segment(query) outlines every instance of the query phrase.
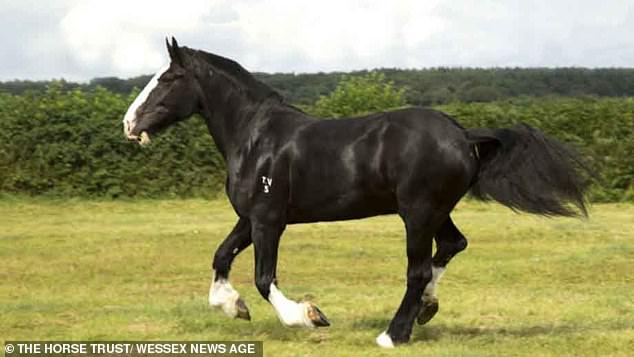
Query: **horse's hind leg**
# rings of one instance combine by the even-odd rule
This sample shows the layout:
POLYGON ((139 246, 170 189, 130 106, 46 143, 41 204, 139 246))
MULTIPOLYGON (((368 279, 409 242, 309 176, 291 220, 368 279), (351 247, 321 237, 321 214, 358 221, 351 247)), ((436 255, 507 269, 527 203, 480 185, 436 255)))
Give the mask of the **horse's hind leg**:
POLYGON ((414 321, 418 315, 422 306, 422 297, 424 289, 432 279, 432 255, 433 237, 446 218, 450 208, 446 210, 429 202, 422 202, 418 201, 399 212, 405 223, 407 247, 407 285, 406 292, 398 309, 387 330, 375 340, 382 347, 392 347, 397 343, 404 343, 409 341, 414 321))
POLYGON ((455 255, 467 248, 468 243, 467 240, 455 225, 450 217, 448 217, 439 230, 436 235, 437 251, 433 258, 433 266, 444 268, 455 255))
POLYGON ((251 244, 251 226, 250 221, 244 218, 240 218, 230 234, 221 244, 215 253, 212 266, 214 274, 209 294, 209 305, 222 309, 224 313, 230 317, 250 320, 250 315, 245 303, 240 297, 239 293, 235 290, 229 282, 228 277, 232 262, 237 255, 251 244))
POLYGON ((449 216, 447 218, 440 228, 435 237, 437 249, 432 262, 432 279, 427 285, 424 291, 422 299, 423 305, 417 319, 418 324, 424 324, 431 320, 437 312, 439 307, 436 295, 436 288, 438 283, 446 268, 446 266, 453 257, 467 247, 467 240, 457 228, 449 216))

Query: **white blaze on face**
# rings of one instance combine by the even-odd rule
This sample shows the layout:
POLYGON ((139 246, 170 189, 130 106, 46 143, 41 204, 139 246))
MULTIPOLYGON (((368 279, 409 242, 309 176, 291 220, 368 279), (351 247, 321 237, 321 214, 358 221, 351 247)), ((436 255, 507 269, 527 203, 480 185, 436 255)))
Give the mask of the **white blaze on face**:
POLYGON ((136 112, 139 107, 143 105, 153 90, 158 84, 158 80, 162 74, 166 72, 170 68, 169 64, 164 66, 154 75, 146 86, 139 94, 130 106, 127 111, 123 119, 124 129, 124 133, 126 137, 131 138, 130 133, 136 124, 136 112))

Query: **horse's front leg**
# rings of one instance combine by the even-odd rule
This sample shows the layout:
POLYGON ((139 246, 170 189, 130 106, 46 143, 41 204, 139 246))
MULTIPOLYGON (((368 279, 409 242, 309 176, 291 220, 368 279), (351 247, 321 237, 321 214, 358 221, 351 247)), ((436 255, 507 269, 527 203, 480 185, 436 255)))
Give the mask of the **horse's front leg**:
POLYGON ((233 261, 237 255, 251 244, 251 225, 248 219, 240 218, 230 234, 221 244, 215 253, 212 265, 213 271, 213 276, 209 294, 209 305, 221 309, 228 317, 250 320, 250 315, 248 309, 238 293, 229 282, 229 272, 233 261))
POLYGON ((258 221, 252 219, 252 235, 255 252, 255 278, 256 286, 262 297, 268 300, 275 310, 280 320, 285 326, 294 327, 314 327, 329 326, 329 322, 323 314, 316 306, 309 302, 296 302, 285 297, 277 285, 276 275, 277 257, 279 244, 281 235, 285 227, 285 223, 279 223, 279 220, 267 220, 267 222, 258 221))

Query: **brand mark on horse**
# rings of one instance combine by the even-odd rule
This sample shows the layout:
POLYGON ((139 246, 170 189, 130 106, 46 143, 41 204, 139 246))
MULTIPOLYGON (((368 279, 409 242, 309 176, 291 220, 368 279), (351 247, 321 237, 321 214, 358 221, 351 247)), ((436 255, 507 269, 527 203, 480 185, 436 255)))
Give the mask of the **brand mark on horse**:
POLYGON ((272 186, 272 178, 267 177, 265 176, 264 176, 261 177, 263 186, 263 192, 265 193, 269 193, 272 186))

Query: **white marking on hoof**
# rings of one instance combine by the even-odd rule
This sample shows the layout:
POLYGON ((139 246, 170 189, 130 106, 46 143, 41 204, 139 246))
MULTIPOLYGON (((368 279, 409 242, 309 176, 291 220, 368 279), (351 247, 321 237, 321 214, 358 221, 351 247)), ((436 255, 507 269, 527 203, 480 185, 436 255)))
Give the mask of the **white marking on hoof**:
POLYGON ((238 316, 238 311, 236 302, 239 298, 239 294, 226 279, 220 279, 211 283, 209 297, 209 302, 210 306, 222 309, 223 312, 228 316, 234 318, 238 316))
POLYGON ((391 338, 387 333, 387 331, 385 331, 379 335, 376 339, 376 342, 380 347, 385 348, 394 348, 394 344, 391 338))
POLYGON ((288 327, 308 327, 312 328, 316 327, 308 316, 308 313, 310 306, 307 302, 298 303, 287 298, 283 294, 274 284, 271 284, 268 299, 273 306, 282 324, 288 327))
POLYGON ((422 300, 429 300, 436 299, 436 291, 437 285, 440 280, 446 269, 446 268, 442 267, 438 267, 432 266, 432 279, 426 286, 423 295, 422 300))

